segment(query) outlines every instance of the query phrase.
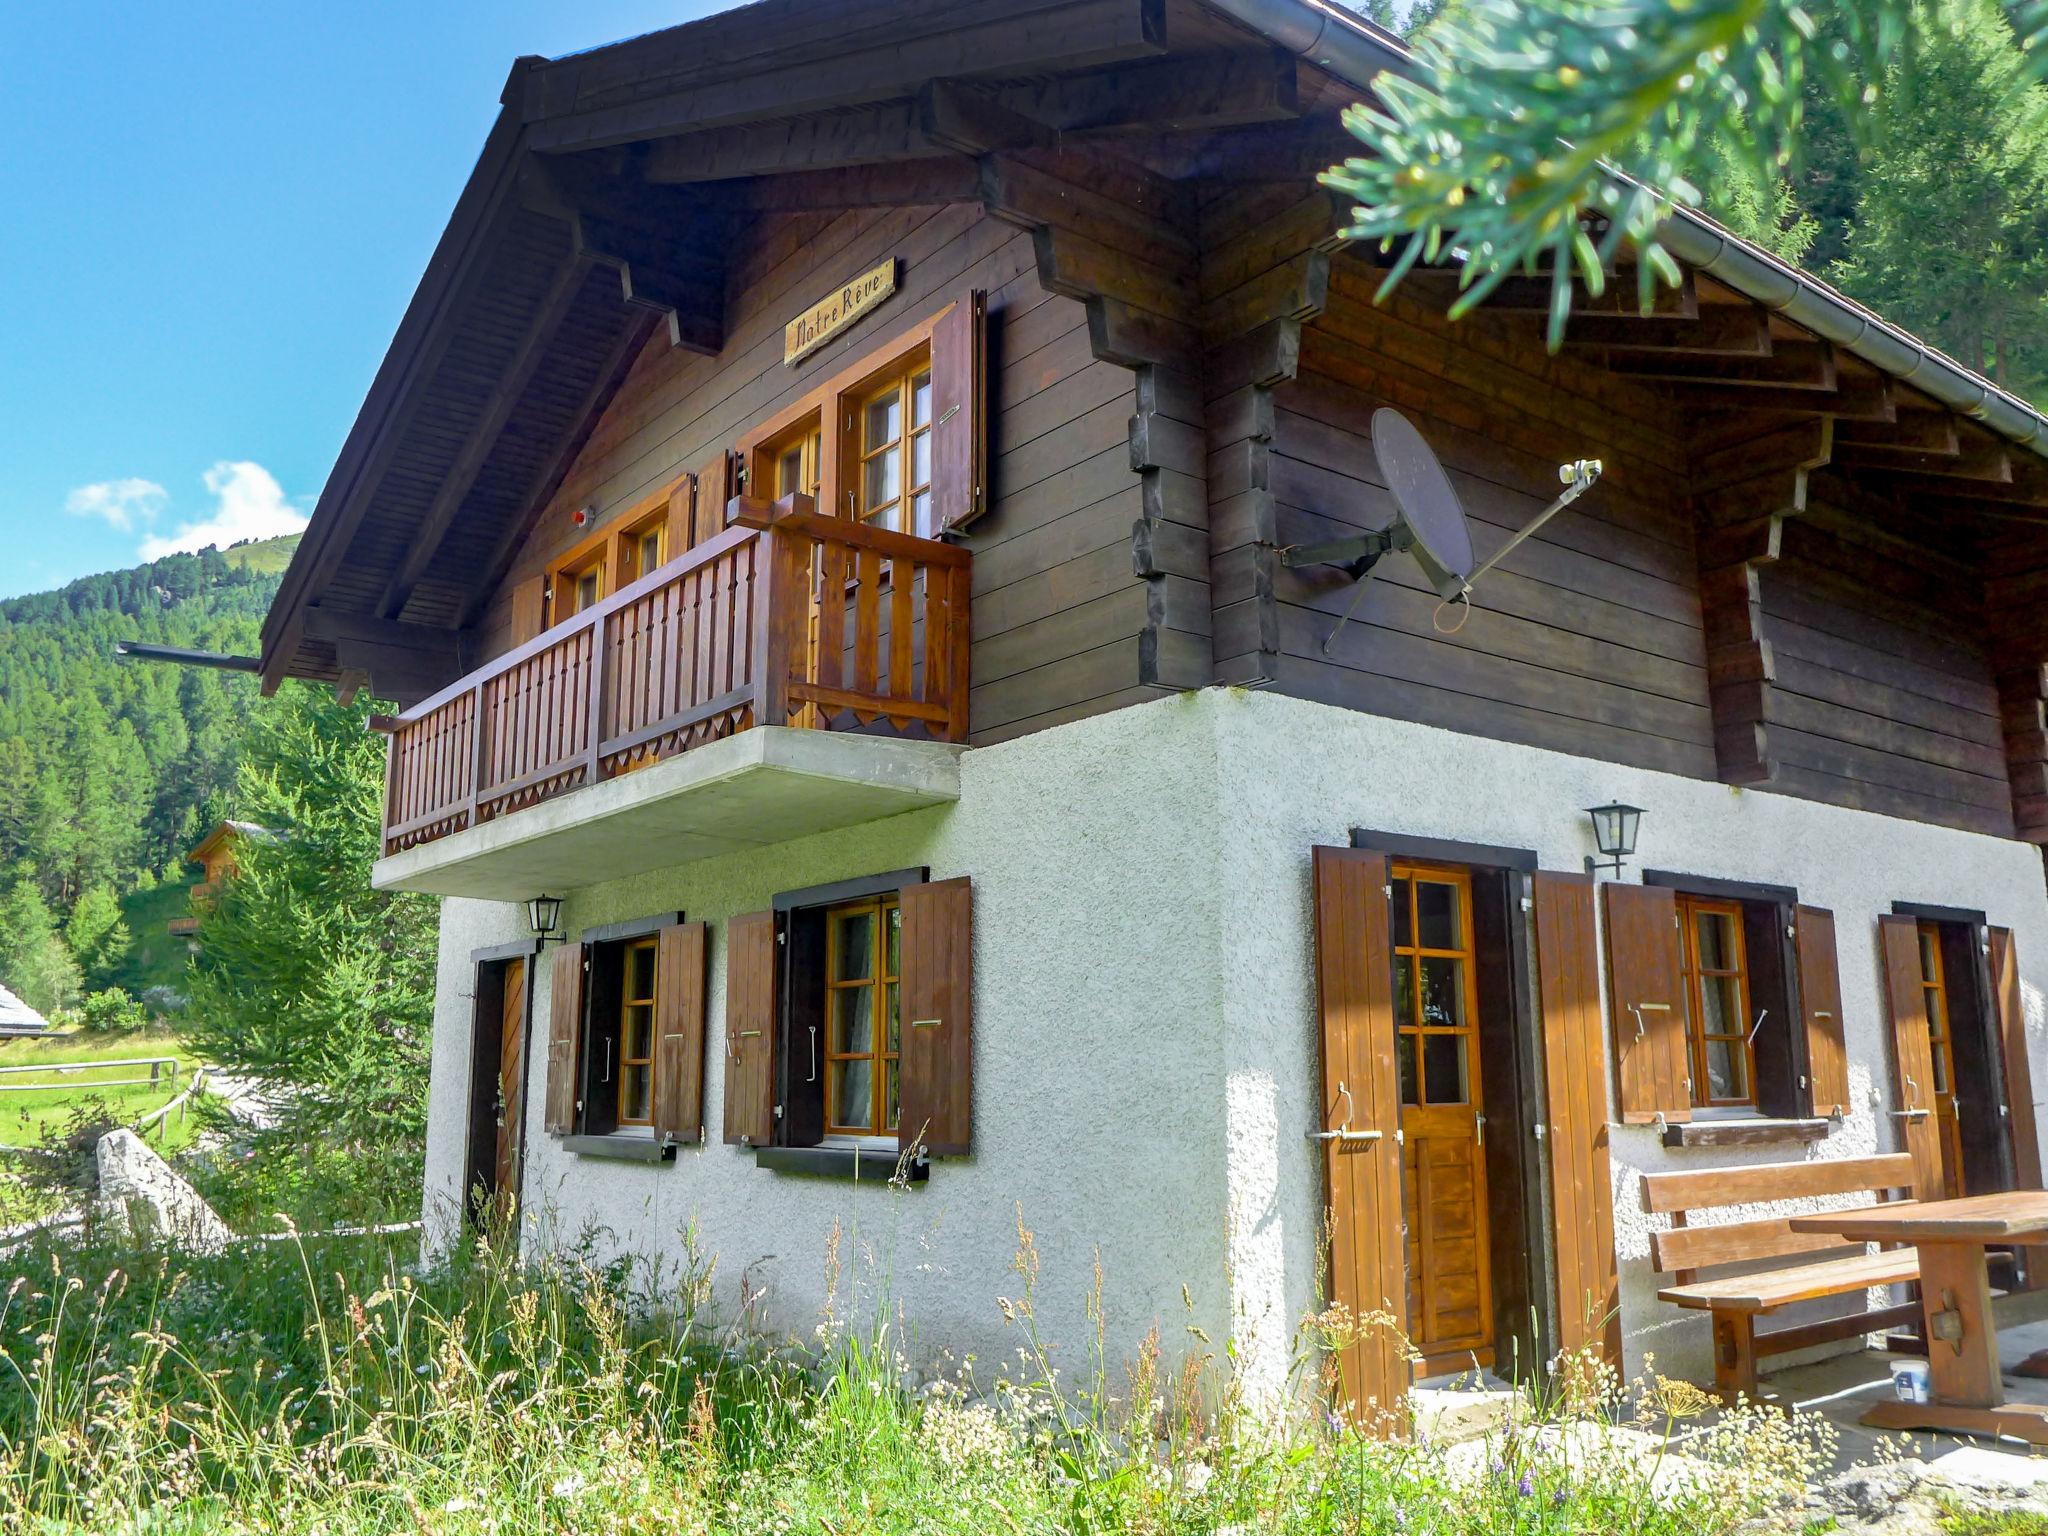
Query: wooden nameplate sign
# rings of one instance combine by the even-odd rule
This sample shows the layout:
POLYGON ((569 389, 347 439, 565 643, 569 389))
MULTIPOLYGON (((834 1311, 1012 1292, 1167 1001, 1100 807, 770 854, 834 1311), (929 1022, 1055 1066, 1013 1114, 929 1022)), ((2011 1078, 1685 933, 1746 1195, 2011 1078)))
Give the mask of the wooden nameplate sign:
POLYGON ((898 285, 898 260, 892 257, 844 285, 784 326, 784 364, 793 366, 895 292, 898 285))

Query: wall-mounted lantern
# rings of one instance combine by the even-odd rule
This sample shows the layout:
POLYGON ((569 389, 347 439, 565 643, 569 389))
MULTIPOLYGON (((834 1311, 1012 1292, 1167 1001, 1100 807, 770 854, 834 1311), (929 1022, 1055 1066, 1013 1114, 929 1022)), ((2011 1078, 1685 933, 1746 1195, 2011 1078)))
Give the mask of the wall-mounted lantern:
POLYGON ((528 908, 530 929, 543 945, 552 942, 563 942, 563 936, 557 932, 562 899, 542 894, 528 900, 528 908))
POLYGON ((1624 860, 1635 853, 1642 809, 1631 805, 1613 803, 1591 808, 1586 811, 1593 823, 1596 846, 1602 858, 1586 857, 1586 867, 1589 873, 1605 868, 1618 875, 1622 869, 1624 860))

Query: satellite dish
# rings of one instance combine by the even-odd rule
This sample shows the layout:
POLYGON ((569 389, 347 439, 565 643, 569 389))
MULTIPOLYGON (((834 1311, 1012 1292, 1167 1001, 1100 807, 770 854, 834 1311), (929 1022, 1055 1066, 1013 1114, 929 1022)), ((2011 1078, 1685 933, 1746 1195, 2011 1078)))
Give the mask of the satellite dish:
POLYGON ((1382 407, 1374 412, 1370 430, 1379 467, 1399 511, 1389 531, 1406 527, 1407 548, 1443 599, 1452 599, 1463 591, 1475 563, 1466 514, 1439 460, 1413 424, 1392 408, 1382 407))
POLYGON ((1281 564, 1291 568, 1320 564, 1341 565, 1360 583, 1358 592, 1323 645, 1325 653, 1363 596, 1364 584, 1383 555, 1403 550, 1412 556, 1444 604, 1468 600, 1475 583, 1511 550, 1592 485, 1602 472, 1601 461, 1583 459, 1558 467, 1564 492, 1484 563, 1476 566, 1467 516, 1437 456, 1414 425, 1396 410, 1384 406, 1373 412, 1371 431, 1377 463, 1396 504, 1395 518, 1382 529, 1343 539, 1282 549, 1281 564))

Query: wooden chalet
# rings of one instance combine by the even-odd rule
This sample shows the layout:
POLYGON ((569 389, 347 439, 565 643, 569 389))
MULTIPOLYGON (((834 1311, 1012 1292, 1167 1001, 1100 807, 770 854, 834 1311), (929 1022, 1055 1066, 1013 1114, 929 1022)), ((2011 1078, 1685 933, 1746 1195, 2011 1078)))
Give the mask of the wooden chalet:
MULTIPOLYGON (((1355 149, 1338 115, 1407 61, 1399 42, 1327 0, 769 0, 610 47, 513 65, 497 122, 346 442, 263 632, 262 671, 394 698, 381 885, 444 895, 426 1207, 441 1234, 480 1196, 524 1201, 532 1235, 673 1255, 686 1226, 720 1256, 721 1301, 809 1318, 839 1223, 893 1253, 893 1290, 933 1348, 998 1350, 1019 1217, 1038 1232, 1044 1324, 1078 1348, 1095 1254, 1113 1349, 1181 1307, 1276 1390, 1299 1317, 1326 1300, 1401 1317, 1428 1374, 1471 1364, 1526 1374, 1567 1348, 1753 1385, 1758 1360, 1867 1332, 1869 1286, 1912 1282, 1840 1240, 1794 1235, 1778 1203, 2037 1185, 2048 825, 2048 421, 1825 285, 1685 213, 1667 231, 1685 279, 1649 312, 1582 292, 1559 353, 1543 346, 1544 283, 1510 282, 1469 319, 1446 320, 1455 273, 1419 271, 1382 303, 1380 254, 1341 240, 1345 209, 1316 176, 1355 149), (1449 610, 1413 560, 1389 555, 1369 583, 1287 551, 1386 527, 1395 510, 1370 426, 1391 405, 1443 459, 1485 559, 1556 495, 1558 464, 1598 457, 1602 479, 1449 610), (1593 805, 1640 807, 1634 847, 1593 873, 1593 805)), ((1341 1352, 1344 1395, 1390 1403, 1411 1374, 1400 1354, 1367 1341, 1341 1352)))
POLYGON ((199 869, 200 877, 190 888, 190 912, 169 920, 168 931, 172 936, 190 938, 198 932, 204 917, 218 900, 222 885, 237 872, 237 847, 248 838, 267 840, 273 835, 269 830, 248 822, 225 820, 216 824, 186 855, 185 864, 199 869))

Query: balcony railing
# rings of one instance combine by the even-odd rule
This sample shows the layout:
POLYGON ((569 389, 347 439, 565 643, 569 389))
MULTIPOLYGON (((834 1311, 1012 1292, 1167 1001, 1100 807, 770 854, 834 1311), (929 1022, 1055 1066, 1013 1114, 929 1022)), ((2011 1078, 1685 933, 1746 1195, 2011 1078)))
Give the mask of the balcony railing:
POLYGON ((959 547, 817 514, 807 496, 773 504, 739 500, 728 530, 407 711, 390 728, 383 844, 386 855, 435 840, 760 724, 966 739, 970 556, 959 547))

